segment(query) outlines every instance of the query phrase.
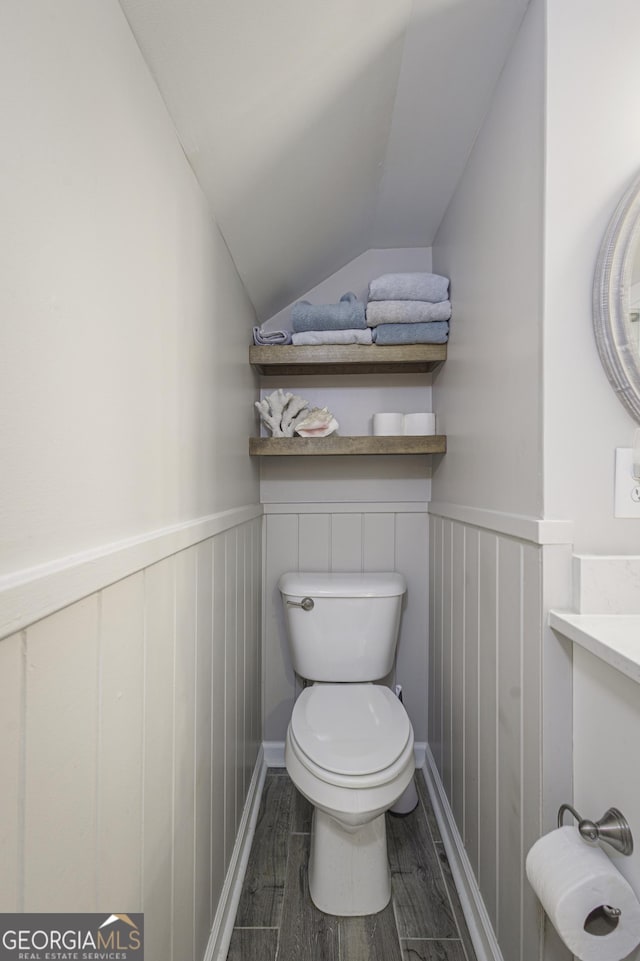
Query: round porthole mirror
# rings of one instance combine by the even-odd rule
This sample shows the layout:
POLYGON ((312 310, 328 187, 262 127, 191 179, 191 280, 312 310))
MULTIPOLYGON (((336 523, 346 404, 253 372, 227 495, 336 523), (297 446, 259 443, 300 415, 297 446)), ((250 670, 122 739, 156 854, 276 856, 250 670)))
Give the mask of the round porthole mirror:
POLYGON ((593 324, 599 354, 608 378, 619 399, 636 420, 640 421, 640 177, 638 177, 621 199, 610 222, 601 247, 595 271, 593 295, 593 324))

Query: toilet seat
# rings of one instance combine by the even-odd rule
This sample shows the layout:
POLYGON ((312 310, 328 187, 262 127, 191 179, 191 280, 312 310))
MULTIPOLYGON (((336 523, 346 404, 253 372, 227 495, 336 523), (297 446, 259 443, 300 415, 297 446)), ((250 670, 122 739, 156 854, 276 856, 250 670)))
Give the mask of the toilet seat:
POLYGON ((382 785, 394 779, 407 763, 407 754, 413 753, 413 731, 407 714, 397 697, 386 686, 364 683, 360 684, 317 684, 304 690, 295 703, 289 728, 289 742, 300 763, 322 781, 341 787, 367 788, 382 785))

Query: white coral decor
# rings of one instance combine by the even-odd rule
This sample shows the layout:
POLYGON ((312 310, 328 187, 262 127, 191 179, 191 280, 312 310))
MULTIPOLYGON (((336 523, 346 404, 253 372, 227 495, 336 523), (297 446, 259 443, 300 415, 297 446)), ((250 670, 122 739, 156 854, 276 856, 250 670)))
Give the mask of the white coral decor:
POLYGON ((298 421, 295 428, 295 432, 301 436, 306 437, 324 437, 338 430, 339 424, 331 412, 326 408, 313 408, 303 419, 298 421))
POLYGON ((260 401, 254 403, 258 410, 262 421, 271 431, 273 437, 292 437, 296 425, 299 420, 306 416, 306 412, 309 405, 308 401, 296 395, 278 389, 260 401))

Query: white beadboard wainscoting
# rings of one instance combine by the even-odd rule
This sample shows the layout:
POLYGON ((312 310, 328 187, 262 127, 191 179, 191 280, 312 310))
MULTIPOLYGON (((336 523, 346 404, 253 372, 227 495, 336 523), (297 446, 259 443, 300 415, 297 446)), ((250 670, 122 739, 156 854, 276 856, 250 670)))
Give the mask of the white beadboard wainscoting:
POLYGON ((426 739, 427 630, 428 624, 428 517, 425 503, 349 503, 265 504, 264 730, 266 742, 283 742, 296 695, 296 679, 291 662, 277 583, 281 574, 287 571, 398 571, 406 577, 407 590, 402 613, 395 674, 395 680, 403 686, 404 703, 413 724, 416 740, 423 743, 426 739))
MULTIPOLYGON (((262 510, 259 506, 207 520, 217 532, 200 540, 201 527, 190 525, 193 542, 79 599, 65 601, 68 605, 0 641, 0 754, 4 760, 0 798, 0 910, 61 912, 144 911, 147 955, 157 961, 202 959, 219 924, 230 873, 238 870, 238 841, 247 817, 249 787, 258 796, 262 733, 261 620, 262 510)), ((39 583, 33 579, 34 605, 38 605, 39 583)), ((175 530, 167 540, 154 543, 175 544, 175 530)))
MULTIPOLYGON (((448 517, 442 506, 430 505, 429 727, 427 761, 424 771, 460 891, 479 960, 532 961, 541 957, 544 934, 543 915, 523 872, 526 852, 540 835, 555 826, 552 813, 571 793, 571 651, 546 628, 545 610, 557 599, 571 597, 571 547, 561 542, 568 529, 565 525, 502 516, 500 530, 492 529, 492 512, 473 511, 473 522, 448 517)), ((550 934, 546 958, 565 958, 550 934)))

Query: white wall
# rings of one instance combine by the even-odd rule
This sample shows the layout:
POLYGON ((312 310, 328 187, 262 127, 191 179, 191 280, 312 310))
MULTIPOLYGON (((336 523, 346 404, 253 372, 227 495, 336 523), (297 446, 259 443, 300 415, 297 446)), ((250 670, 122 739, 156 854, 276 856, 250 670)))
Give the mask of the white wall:
MULTIPOLYGON (((640 156, 640 138, 632 118, 639 71, 634 45, 640 22, 637 6, 627 0, 608 5, 533 0, 467 167, 433 248, 434 269, 451 273, 454 310, 448 360, 438 380, 434 403, 448 440, 448 451, 433 479, 433 499, 443 514, 471 519, 490 530, 492 518, 507 531, 520 514, 555 526, 582 551, 616 553, 637 550, 638 523, 612 517, 613 448, 630 444, 633 423, 611 391, 599 361, 592 332, 591 291, 598 246, 618 198, 636 171, 640 156), (592 70, 606 50, 606 70, 592 70), (497 297, 496 310, 490 310, 492 293, 497 297)), ((551 830, 562 790, 572 797, 570 730, 577 746, 575 798, 594 798, 603 769, 587 765, 580 745, 588 741, 587 703, 592 714, 595 695, 606 705, 604 668, 578 663, 574 675, 577 704, 572 708, 570 664, 572 650, 543 627, 540 643, 541 677, 539 831, 551 830)), ((549 606, 572 606, 567 550, 560 547, 551 566, 548 547, 540 553, 542 626, 549 606)), ((495 918, 504 956, 517 957, 513 928, 503 929, 500 911, 504 847, 499 847, 497 893, 491 881, 487 905, 497 904, 495 918)), ((514 593, 497 586, 495 601, 498 646, 504 643, 501 618, 507 623, 514 593)), ((610 757, 607 780, 612 798, 627 788, 623 767, 610 757)), ((543 949, 546 960, 564 955, 548 924, 543 949)), ((498 705, 509 692, 502 684, 503 655, 496 657, 498 705)), ((536 677, 523 668, 523 690, 529 697, 536 677)), ((454 781, 450 796, 464 837, 454 781)), ((537 761, 524 759, 521 770, 526 780, 537 761)), ((523 958, 536 947, 526 938, 519 949, 523 958)), ((491 579, 491 564, 479 567, 479 579, 491 579)), ((453 585, 461 575, 459 562, 452 567, 453 585)), ((436 625, 435 645, 446 641, 436 625)), ((494 775, 490 757, 483 777, 494 775)), ((449 765, 462 763, 455 750, 449 765)), ((524 824, 525 838, 536 821, 524 824)), ((451 638, 454 658, 459 635, 451 638)), ((445 694, 436 692, 434 710, 445 694)), ((515 653, 507 646, 508 665, 515 653)))
MULTIPOLYGON (((298 687, 291 663, 276 580, 285 570, 401 570, 409 584, 402 618, 395 678, 404 685, 404 700, 418 741, 426 740, 426 705, 421 695, 426 685, 428 604, 426 594, 428 547, 427 502, 430 496, 431 458, 424 456, 311 457, 261 458, 260 497, 267 515, 265 530, 265 682, 264 697, 265 739, 283 741, 298 687)), ((338 419, 342 436, 372 434, 372 414, 377 411, 423 411, 432 409, 432 375, 374 375, 262 377, 261 397, 280 387, 307 398, 313 406, 328 406, 338 419)), ((369 281, 389 271, 431 269, 431 252, 429 248, 369 250, 302 296, 314 303, 333 302, 350 289, 366 302, 369 281)), ((291 305, 264 324, 266 329, 289 329, 291 305)))
POLYGON ((529 10, 501 77, 490 108, 461 181, 444 218, 433 247, 434 271, 450 276, 453 311, 447 362, 438 377, 433 399, 442 432, 447 435, 447 453, 433 478, 433 499, 508 513, 540 516, 542 508, 541 372, 542 200, 544 165, 543 87, 544 77, 541 3, 535 3, 529 10))
MULTIPOLYGON (((619 808, 628 819, 634 838, 635 850, 631 857, 618 855, 609 847, 602 848, 612 856, 616 866, 632 885, 640 893, 640 857, 637 847, 640 819, 638 815, 638 800, 640 796, 640 773, 637 765, 629 760, 635 756, 640 728, 640 699, 637 683, 581 648, 574 646, 574 749, 575 805, 584 818, 598 819, 611 805, 619 808)), ((640 948, 631 956, 636 961, 640 956, 640 948)))
MULTIPOLYGON (((314 460, 313 470, 305 459, 287 458, 262 459, 260 478, 261 501, 265 503, 299 503, 319 501, 336 502, 427 501, 430 497, 431 461, 423 457, 336 457, 314 460)), ((261 398, 280 387, 305 397, 314 406, 328 406, 338 419, 342 435, 372 435, 372 417, 376 411, 432 411, 432 375, 389 375, 379 374, 352 376, 321 375, 312 377, 262 378, 261 398)), ((352 291, 366 304, 370 281, 387 272, 431 270, 431 248, 369 249, 300 297, 316 304, 336 302, 346 291, 352 291)), ((263 324, 264 330, 291 330, 291 304, 263 324)))
MULTIPOLYGON (((284 503, 301 504, 318 501, 346 503, 416 501, 426 502, 430 497, 431 457, 404 455, 400 456, 341 456, 305 458, 287 457, 261 458, 260 498, 263 503, 284 503)), ((431 375, 323 375, 311 377, 263 378, 260 395, 264 396, 281 387, 307 399, 311 406, 328 406, 340 424, 339 433, 344 436, 372 435, 372 417, 375 412, 392 411, 406 413, 432 410, 431 375)))
MULTIPOLYGON (((302 503, 319 501, 360 503, 390 501, 427 501, 430 497, 431 458, 404 456, 398 457, 348 457, 314 458, 313 466, 303 458, 262 458, 260 478, 261 502, 266 503, 302 503)), ((309 377, 263 377, 261 384, 262 398, 279 387, 301 395, 317 406, 328 406, 338 419, 342 435, 372 435, 372 417, 375 412, 388 411, 412 412, 432 410, 432 375, 377 375, 320 375, 309 377)), ((431 270, 431 248, 370 249, 300 297, 314 303, 335 303, 346 291, 352 291, 366 303, 369 282, 385 272, 431 270)), ((266 330, 291 330, 291 304, 263 324, 266 330)), ((260 422, 256 413, 256 431, 260 422)))
POLYGON ((0 294, 1 476, 0 680, 2 781, 0 796, 0 910, 10 911, 145 911, 147 951, 159 961, 203 957, 261 738, 261 525, 257 471, 246 453, 257 389, 246 359, 254 313, 117 1, 62 0, 49 5, 30 0, 8 0, 0 6, 0 78, 4 92, 0 184, 3 217, 0 294))
MULTIPOLYGON (((640 26, 640 10, 634 0, 614 0, 606 5, 565 0, 547 5, 548 64, 544 338, 545 404, 545 505, 549 513, 574 518, 576 552, 592 554, 637 554, 640 532, 639 520, 613 518, 614 447, 629 447, 636 424, 615 396, 601 366, 592 331, 591 298, 593 274, 600 243, 616 204, 640 168, 640 129, 632 119, 637 113, 637 96, 640 73, 636 47, 640 26), (598 59, 603 69, 592 70, 598 59)), ((633 823, 638 804, 638 773, 628 760, 636 749, 639 719, 637 685, 577 646, 573 653, 574 803, 583 816, 598 818, 611 805, 619 806, 633 823)), ((614 857, 618 867, 640 893, 638 858, 614 857)), ((607 609, 616 602, 610 591, 606 595, 607 609)), ((599 576, 595 583, 601 591, 607 582, 599 576)), ((583 599, 574 592, 579 611, 583 599)))
MULTIPOLYGON (((315 304, 336 302, 345 292, 352 291, 365 303, 368 297, 368 286, 370 281, 387 272, 432 270, 432 252, 430 247, 415 247, 413 248, 375 248, 367 250, 300 296, 296 300, 306 299, 315 304)), ((294 301, 272 316, 262 324, 265 330, 291 330, 290 314, 294 301)))
POLYGON ((606 4, 565 0, 547 5, 548 51, 544 338, 544 379, 545 385, 544 446, 545 513, 574 519, 577 552, 636 553, 640 537, 640 520, 613 518, 614 447, 631 447, 634 421, 614 395, 600 362, 592 331, 591 294, 594 268, 601 239, 619 198, 640 169, 640 129, 635 121, 640 70, 636 44, 640 29, 640 9, 634 0, 614 0, 606 4), (603 69, 592 69, 598 61, 603 69))
POLYGON ((2 393, 0 428, 3 468, 0 477, 1 575, 83 550, 257 500, 257 471, 247 456, 247 438, 254 424, 251 407, 253 380, 245 358, 254 315, 224 243, 183 154, 165 109, 116 0, 96 5, 67 0, 51 5, 10 0, 0 10, 0 78, 4 91, 0 184, 3 225, 0 264, 0 381, 2 393))
MULTIPOLYGON (((611 806, 619 808, 627 818, 634 840, 634 850, 631 856, 620 855, 607 845, 602 847, 640 895, 640 856, 637 839, 640 834, 640 768, 629 759, 635 757, 640 731, 640 692, 634 677, 626 675, 577 643, 573 647, 574 805, 583 817, 598 819, 611 806)), ((586 616, 640 614, 640 557, 626 554, 616 557, 586 555, 573 557, 574 610, 586 616)), ((630 955, 636 961, 640 958, 640 948, 630 955)))
POLYGON ((570 600, 570 525, 543 520, 542 371, 545 31, 543 0, 532 0, 457 190, 433 246, 434 270, 450 275, 453 310, 448 358, 434 388, 434 408, 447 441, 447 453, 434 472, 432 483, 429 702, 429 741, 442 787, 504 958, 514 961, 565 957, 549 936, 543 941, 542 913, 524 876, 524 855, 535 839, 553 824, 551 813, 571 790, 571 664, 568 649, 545 628, 547 605, 563 606, 570 600))

